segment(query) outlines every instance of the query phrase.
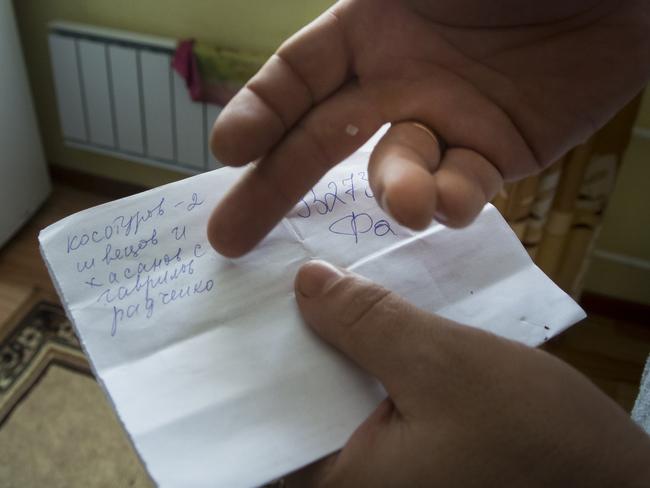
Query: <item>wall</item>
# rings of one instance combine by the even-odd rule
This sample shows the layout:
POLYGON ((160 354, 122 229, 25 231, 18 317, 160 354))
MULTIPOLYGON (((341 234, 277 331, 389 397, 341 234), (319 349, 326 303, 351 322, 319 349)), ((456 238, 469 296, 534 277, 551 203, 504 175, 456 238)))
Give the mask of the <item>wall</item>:
POLYGON ((626 152, 616 186, 605 215, 601 232, 586 276, 585 290, 627 300, 650 305, 650 90, 646 90, 630 143, 626 152))
POLYGON ((189 0, 105 0, 101 1, 69 0, 15 0, 14 5, 47 159, 51 164, 147 186, 156 186, 183 177, 178 173, 65 147, 62 142, 54 92, 47 41, 47 23, 52 20, 65 20, 174 38, 192 37, 221 46, 269 54, 286 38, 334 2, 326 0, 189 0))

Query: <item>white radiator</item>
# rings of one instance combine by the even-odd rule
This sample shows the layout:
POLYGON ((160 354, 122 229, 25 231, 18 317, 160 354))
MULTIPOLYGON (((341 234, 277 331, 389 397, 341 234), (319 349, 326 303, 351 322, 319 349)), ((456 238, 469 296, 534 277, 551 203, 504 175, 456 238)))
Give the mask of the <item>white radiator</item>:
POLYGON ((208 141, 211 127, 219 112, 219 107, 192 101, 181 77, 171 69, 171 61, 176 44, 174 40, 65 22, 54 22, 49 25, 49 45, 61 126, 65 143, 70 146, 141 162, 175 169, 188 173, 196 173, 222 166, 210 155, 208 141))

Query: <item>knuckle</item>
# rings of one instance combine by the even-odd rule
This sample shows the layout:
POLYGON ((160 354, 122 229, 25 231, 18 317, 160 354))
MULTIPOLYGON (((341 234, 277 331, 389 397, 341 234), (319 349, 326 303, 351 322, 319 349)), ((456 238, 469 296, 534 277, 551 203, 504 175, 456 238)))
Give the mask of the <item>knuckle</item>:
POLYGON ((308 120, 303 122, 298 126, 298 130, 301 132, 310 148, 310 153, 312 156, 315 163, 324 171, 329 170, 337 162, 326 148, 327 148, 327 142, 322 136, 320 131, 315 127, 313 122, 308 120))
POLYGON ((272 96, 266 92, 262 84, 258 85, 254 79, 246 85, 245 89, 249 91, 252 95, 260 101, 267 110, 270 115, 276 120, 282 132, 283 133, 289 130, 292 121, 287 120, 283 110, 281 108, 274 100, 272 96))
POLYGON ((391 305, 393 294, 389 291, 377 285, 363 282, 355 277, 348 277, 341 281, 337 292, 342 298, 343 306, 337 315, 339 326, 342 330, 343 340, 352 343, 362 341, 364 336, 380 318, 384 321, 392 315, 393 306, 391 305))

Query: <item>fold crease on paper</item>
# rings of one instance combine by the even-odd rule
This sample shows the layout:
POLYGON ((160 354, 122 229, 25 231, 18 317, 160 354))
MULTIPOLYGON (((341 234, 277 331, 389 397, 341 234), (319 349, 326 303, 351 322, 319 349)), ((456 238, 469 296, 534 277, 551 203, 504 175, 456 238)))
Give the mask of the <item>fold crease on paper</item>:
POLYGON ((304 325, 293 296, 293 279, 301 263, 317 257, 356 272, 392 290, 424 310, 534 346, 541 343, 584 317, 583 311, 533 264, 521 245, 495 208, 487 204, 474 224, 459 231, 435 224, 420 234, 399 226, 377 206, 368 186, 366 168, 370 150, 367 146, 328 173, 253 252, 237 261, 224 258, 211 251, 204 232, 210 210, 244 170, 226 168, 168 185, 75 214, 43 230, 39 238, 43 255, 65 307, 100 382, 153 479, 162 486, 256 486, 305 465, 337 449, 386 395, 381 385, 319 339, 304 325))

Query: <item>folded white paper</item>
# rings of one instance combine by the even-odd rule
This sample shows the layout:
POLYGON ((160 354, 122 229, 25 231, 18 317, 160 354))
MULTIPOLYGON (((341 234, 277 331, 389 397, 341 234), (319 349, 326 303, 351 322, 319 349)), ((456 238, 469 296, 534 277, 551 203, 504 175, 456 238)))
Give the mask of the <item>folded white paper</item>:
POLYGON ((437 224, 418 234, 397 225, 377 207, 366 179, 367 153, 362 150, 331 171, 252 253, 236 261, 225 258, 211 250, 204 234, 209 212, 243 170, 221 169, 75 214, 41 231, 41 248, 62 300, 101 382, 152 478, 163 487, 256 486, 305 465, 341 447, 352 432, 386 395, 380 384, 322 342, 303 324, 293 297, 293 279, 299 266, 315 256, 348 268, 393 290, 425 310, 535 346, 584 317, 583 311, 533 264, 516 238, 494 207, 487 205, 475 223, 463 230, 452 230, 437 224))

